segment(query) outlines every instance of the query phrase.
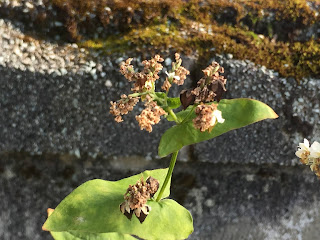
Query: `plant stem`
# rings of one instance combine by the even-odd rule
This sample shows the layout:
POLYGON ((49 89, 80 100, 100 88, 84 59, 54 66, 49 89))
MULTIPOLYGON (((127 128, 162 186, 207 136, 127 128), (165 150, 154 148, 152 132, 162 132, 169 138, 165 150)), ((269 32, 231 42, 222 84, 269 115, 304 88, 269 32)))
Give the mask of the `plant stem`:
POLYGON ((171 108, 168 107, 167 109, 169 114, 170 114, 176 123, 180 123, 180 122, 177 118, 177 117, 171 108))
POLYGON ((168 183, 171 178, 172 174, 176 161, 179 150, 177 151, 172 153, 172 155, 168 171, 164 182, 161 188, 158 196, 156 200, 158 202, 160 201, 166 187, 168 183))

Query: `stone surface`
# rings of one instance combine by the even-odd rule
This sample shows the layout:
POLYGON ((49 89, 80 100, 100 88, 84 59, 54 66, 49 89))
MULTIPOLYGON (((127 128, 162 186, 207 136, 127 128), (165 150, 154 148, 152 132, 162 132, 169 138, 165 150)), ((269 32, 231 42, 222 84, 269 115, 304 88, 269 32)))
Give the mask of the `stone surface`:
POLYGON ((109 74, 113 76, 115 88, 106 88, 104 79, 93 80, 88 76, 75 76, 71 78, 67 76, 49 76, 31 72, 5 68, 0 66, 1 83, 0 102, 2 113, 0 117, 1 132, 0 151, 24 151, 39 154, 43 152, 60 153, 88 153, 92 155, 102 154, 107 157, 114 155, 128 155, 133 154, 146 156, 150 153, 156 155, 161 130, 168 127, 168 123, 154 127, 154 131, 150 134, 144 131, 140 131, 139 127, 134 118, 139 108, 132 113, 125 117, 125 123, 117 124, 109 113, 109 101, 120 99, 120 93, 129 92, 129 86, 121 81, 115 82, 115 78, 121 78, 119 74, 115 71, 109 74))
MULTIPOLYGON (((115 180, 149 169, 168 166, 168 159, 156 159, 158 143, 161 133, 171 125, 162 121, 151 134, 140 130, 134 118, 142 106, 135 109, 134 113, 127 116, 123 124, 116 124, 108 112, 109 101, 118 99, 122 93, 128 93, 131 87, 118 72, 118 64, 129 56, 124 55, 108 57, 81 49, 72 43, 60 45, 28 38, 8 22, 0 20, 0 203, 0 239, 8 240, 15 239, 52 239, 48 233, 41 231, 41 227, 46 218, 46 209, 55 207, 71 191, 85 181, 96 178, 115 180)), ((277 73, 247 61, 239 61, 229 55, 215 57, 225 68, 228 81, 226 98, 250 97, 268 103, 278 114, 280 119, 261 122, 223 135, 207 142, 184 148, 174 172, 172 192, 172 197, 189 209, 194 217, 195 231, 189 239, 208 239, 301 240, 318 239, 319 211, 320 203, 319 182, 307 167, 299 165, 294 153, 296 146, 305 137, 312 141, 320 138, 319 120, 320 79, 305 79, 300 86, 292 79, 281 79, 277 73)), ((199 71, 197 57, 184 58, 183 65, 192 71, 199 71)), ((198 76, 194 73, 186 84, 191 86, 191 80, 196 81, 198 76)), ((138 65, 142 58, 138 56, 134 63, 138 65)), ((175 88, 173 92, 178 93, 182 88, 175 88)))
MULTIPOLYGON (((317 239, 320 230, 316 227, 320 222, 320 194, 319 189, 320 183, 307 167, 287 167, 278 165, 234 164, 220 164, 195 162, 191 163, 178 162, 174 171, 171 197, 190 210, 193 216, 195 231, 188 239, 217 239, 222 240, 241 239, 264 240, 308 240, 317 239)), ((6 240, 19 239, 41 240, 52 239, 49 233, 42 231, 41 227, 46 218, 46 211, 48 207, 55 208, 60 201, 76 187, 88 180, 98 178, 110 180, 117 180, 146 170, 167 166, 169 161, 157 160, 148 161, 144 158, 135 157, 103 159, 99 157, 95 159, 84 156, 78 159, 70 155, 58 155, 44 154, 40 157, 35 155, 16 154, 0 154, 0 200, 2 208, 0 215, 0 239, 6 240)))

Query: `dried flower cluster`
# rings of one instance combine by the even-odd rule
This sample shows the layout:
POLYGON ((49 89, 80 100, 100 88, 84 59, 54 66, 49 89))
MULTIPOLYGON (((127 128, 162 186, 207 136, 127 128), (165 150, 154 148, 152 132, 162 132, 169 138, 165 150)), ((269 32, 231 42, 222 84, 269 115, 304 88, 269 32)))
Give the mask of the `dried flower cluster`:
POLYGON ((146 110, 145 108, 138 117, 137 115, 136 118, 140 125, 141 129, 145 129, 150 132, 152 131, 152 125, 157 124, 160 120, 160 116, 167 114, 163 109, 154 102, 151 93, 154 93, 155 87, 155 82, 159 77, 159 73, 163 67, 161 62, 165 61, 158 54, 150 60, 145 60, 141 63, 145 66, 142 72, 136 72, 131 64, 132 58, 127 59, 126 61, 121 63, 120 70, 121 74, 130 82, 135 83, 132 89, 133 94, 128 96, 122 95, 120 100, 116 102, 110 102, 110 113, 115 116, 115 121, 119 122, 123 122, 122 116, 133 110, 133 108, 139 100, 139 96, 141 96, 142 101, 145 101, 146 110))
POLYGON ((110 102, 111 106, 110 109, 110 113, 115 116, 115 121, 118 122, 123 122, 122 115, 128 114, 128 112, 132 111, 134 107, 137 103, 139 101, 139 97, 134 97, 126 96, 124 93, 123 95, 122 93, 121 98, 118 102, 110 102))
POLYGON ((309 141, 306 139, 304 139, 304 143, 299 143, 299 145, 298 149, 295 154, 300 158, 301 163, 306 164, 304 165, 309 165, 311 170, 320 178, 320 142, 319 144, 316 140, 310 147, 309 141))
POLYGON ((219 102, 223 94, 226 90, 225 85, 227 80, 222 76, 221 77, 220 73, 224 73, 224 68, 220 66, 217 62, 212 62, 212 64, 202 71, 205 76, 198 81, 197 85, 194 89, 184 90, 181 92, 180 97, 181 103, 185 109, 190 105, 197 103, 206 103, 215 101, 219 102))
POLYGON ((159 180, 155 179, 150 176, 144 183, 143 178, 134 185, 129 185, 129 186, 124 196, 125 201, 120 205, 120 210, 127 218, 131 220, 133 212, 142 224, 143 222, 151 210, 150 206, 146 205, 147 201, 154 196, 157 191, 159 187, 159 180))
MULTIPOLYGON (((132 64, 132 58, 127 59, 126 61, 121 63, 120 70, 121 74, 130 82, 133 82, 132 94, 128 95, 122 95, 120 100, 116 102, 111 102, 110 113, 115 116, 115 121, 119 122, 123 122, 122 116, 133 110, 134 107, 140 99, 145 102, 145 109, 136 118, 142 131, 144 129, 151 133, 152 130, 152 125, 159 123, 161 116, 168 113, 154 100, 157 99, 155 91, 155 82, 159 77, 159 73, 163 68, 161 63, 165 60, 158 55, 156 55, 150 60, 145 60, 141 63, 144 65, 144 69, 140 72, 136 72, 132 64)), ((182 85, 190 71, 181 66, 182 61, 179 54, 175 53, 175 62, 172 63, 172 71, 166 75, 168 75, 162 87, 166 92, 167 95, 172 84, 182 85)))
MULTIPOLYGON (((123 121, 122 116, 130 112, 140 99, 144 102, 145 108, 136 118, 140 126, 141 130, 145 130, 151 133, 153 125, 159 123, 161 116, 169 114, 175 116, 168 102, 168 94, 169 90, 173 84, 182 85, 190 72, 185 68, 181 66, 182 62, 180 55, 176 53, 174 62, 172 62, 172 68, 170 72, 166 72, 167 76, 161 88, 166 92, 160 94, 155 91, 155 82, 159 77, 159 73, 163 68, 162 63, 164 60, 158 54, 150 60, 143 60, 144 69, 140 72, 136 72, 131 64, 133 58, 130 58, 121 64, 120 71, 128 80, 134 84, 132 89, 133 93, 127 96, 123 94, 118 102, 111 102, 110 113, 115 116, 115 121, 119 122, 123 121)), ((221 74, 225 70, 216 62, 212 62, 212 64, 203 70, 204 76, 198 82, 196 87, 192 89, 182 91, 180 95, 180 101, 185 110, 190 105, 194 105, 197 117, 193 121, 195 128, 199 129, 203 132, 207 130, 211 131, 217 122, 221 123, 225 122, 215 104, 207 105, 205 104, 215 101, 219 102, 223 94, 226 90, 225 86, 226 80, 221 74)))
POLYGON ((195 128, 201 130, 199 131, 203 132, 207 130, 211 131, 213 127, 218 123, 216 122, 222 123, 226 120, 222 118, 222 116, 221 111, 217 110, 217 104, 212 103, 214 104, 209 105, 203 104, 198 105, 195 110, 197 117, 193 119, 193 123, 195 128))
POLYGON ((136 116, 136 120, 137 120, 140 126, 141 130, 145 129, 146 130, 149 132, 152 132, 152 125, 158 124, 161 116, 167 114, 162 108, 158 106, 156 102, 152 101, 150 102, 146 102, 146 105, 145 103, 146 108, 142 111, 140 115, 136 116))
POLYGON ((132 58, 127 59, 126 61, 122 63, 120 67, 120 71, 125 77, 129 82, 134 82, 134 86, 131 90, 134 92, 143 92, 147 91, 154 90, 154 83, 159 77, 158 73, 162 70, 163 67, 161 63, 161 62, 165 61, 158 55, 155 56, 155 57, 150 60, 145 60, 141 63, 145 66, 142 72, 135 72, 133 65, 131 65, 132 58))
POLYGON ((190 73, 187 69, 181 66, 182 60, 180 57, 180 56, 177 52, 175 55, 175 62, 172 63, 172 70, 170 73, 166 72, 167 76, 166 80, 165 80, 163 86, 162 84, 162 89, 166 91, 168 91, 172 84, 183 85, 186 78, 190 73))

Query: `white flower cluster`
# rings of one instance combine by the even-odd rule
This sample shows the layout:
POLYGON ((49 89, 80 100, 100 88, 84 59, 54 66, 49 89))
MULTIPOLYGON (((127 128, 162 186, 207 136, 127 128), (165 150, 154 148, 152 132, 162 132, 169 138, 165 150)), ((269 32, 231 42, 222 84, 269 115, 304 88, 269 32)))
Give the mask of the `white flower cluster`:
POLYGON ((309 141, 306 139, 305 138, 303 143, 299 143, 298 149, 295 154, 296 154, 296 156, 300 158, 300 161, 304 164, 309 165, 312 171, 320 178, 320 143, 316 141, 310 146, 309 141))

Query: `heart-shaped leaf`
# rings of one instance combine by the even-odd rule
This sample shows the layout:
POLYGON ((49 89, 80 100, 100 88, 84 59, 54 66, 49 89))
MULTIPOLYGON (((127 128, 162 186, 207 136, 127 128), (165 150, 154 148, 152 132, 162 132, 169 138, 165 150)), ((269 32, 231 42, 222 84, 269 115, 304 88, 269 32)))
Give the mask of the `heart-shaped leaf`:
MULTIPOLYGON (((113 233, 134 235, 146 239, 183 239, 188 237, 193 230, 192 218, 189 211, 174 201, 169 199, 162 200, 158 202, 150 199, 147 203, 152 209, 142 225, 134 215, 130 221, 120 212, 119 206, 124 200, 123 196, 130 184, 133 185, 143 176, 145 180, 149 175, 160 181, 160 189, 167 173, 167 169, 157 169, 159 170, 147 171, 140 174, 124 179, 115 182, 102 180, 91 180, 81 185, 65 198, 57 207, 50 217, 48 218, 43 227, 46 230, 54 232, 67 232, 72 233, 80 231, 83 233, 93 233, 97 234, 104 233, 113 233)), ((170 182, 166 188, 163 197, 169 196, 170 182)), ((159 191, 153 196, 156 200, 159 191)))
MULTIPOLYGON (((55 240, 136 240, 136 238, 132 236, 127 234, 113 233, 86 233, 78 231, 71 231, 69 232, 50 232, 52 236, 55 240)), ((53 213, 54 209, 47 209, 48 217, 53 213)))
POLYGON ((222 112, 222 116, 226 121, 223 123, 218 123, 211 132, 202 132, 199 130, 194 128, 192 120, 195 116, 194 112, 189 114, 192 107, 190 106, 185 110, 177 114, 177 119, 182 120, 187 117, 187 121, 185 121, 168 129, 162 136, 158 150, 158 156, 163 157, 169 155, 169 154, 179 150, 184 146, 208 140, 215 137, 232 130, 240 128, 245 126, 268 118, 273 119, 279 116, 267 105, 259 101, 251 99, 241 98, 243 99, 224 99, 219 102, 218 109, 222 112))
POLYGON ((132 236, 127 234, 111 233, 86 233, 78 231, 71 231, 69 232, 51 232, 52 237, 56 240, 138 240, 132 236))

